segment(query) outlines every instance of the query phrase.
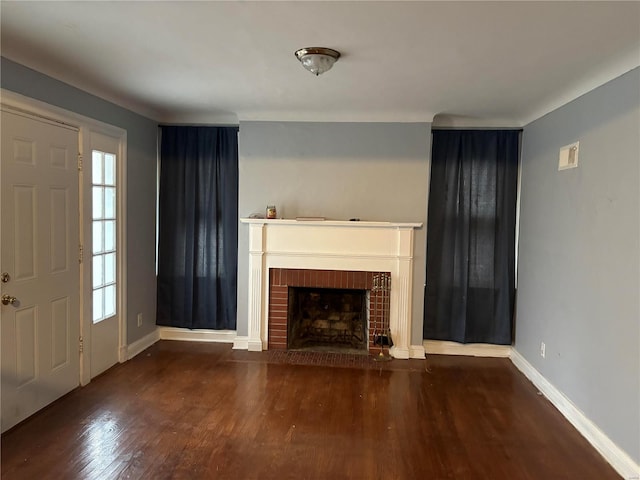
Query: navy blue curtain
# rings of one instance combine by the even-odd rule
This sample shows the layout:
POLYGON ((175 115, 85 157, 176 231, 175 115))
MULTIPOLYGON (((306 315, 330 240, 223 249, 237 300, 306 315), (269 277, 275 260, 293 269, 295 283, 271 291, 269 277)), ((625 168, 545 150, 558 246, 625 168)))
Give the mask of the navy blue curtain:
POLYGON ((238 156, 237 127, 206 127, 162 126, 161 131, 160 165, 157 318, 158 325, 198 329, 236 329, 236 317, 238 201, 238 156))
POLYGON ((508 345, 512 343, 515 293, 515 237, 517 182, 519 155, 520 131, 450 130, 433 130, 432 155, 427 229, 427 284, 425 296, 424 338, 469 343, 488 343, 508 345))

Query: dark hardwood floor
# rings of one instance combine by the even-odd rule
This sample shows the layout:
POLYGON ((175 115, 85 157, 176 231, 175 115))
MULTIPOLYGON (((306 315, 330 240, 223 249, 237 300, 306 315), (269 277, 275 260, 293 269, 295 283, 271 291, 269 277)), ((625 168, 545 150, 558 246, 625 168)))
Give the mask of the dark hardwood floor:
POLYGON ((500 480, 619 479, 618 475, 507 359, 432 356, 425 360, 381 362, 381 368, 350 368, 296 365, 269 362, 269 352, 254 353, 231 350, 229 345, 161 341, 126 364, 116 366, 84 387, 76 390, 2 436, 1 459, 2 479, 343 479, 467 479, 500 480))

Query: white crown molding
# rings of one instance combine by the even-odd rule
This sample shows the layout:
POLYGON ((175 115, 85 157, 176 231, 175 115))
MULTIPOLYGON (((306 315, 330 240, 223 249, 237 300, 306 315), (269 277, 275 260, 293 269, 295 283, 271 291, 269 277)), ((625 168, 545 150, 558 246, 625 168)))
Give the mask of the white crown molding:
POLYGON ((233 112, 220 112, 213 109, 208 112, 182 112, 176 113, 168 112, 162 115, 157 119, 161 124, 182 125, 198 125, 239 126, 239 121, 238 116, 233 112))
POLYGON ((250 111, 238 112, 238 118, 240 122, 250 121, 279 122, 314 122, 323 123, 327 122, 336 123, 424 123, 430 124, 434 117, 434 112, 385 111, 365 111, 361 110, 355 111, 291 111, 271 110, 269 111, 250 111))
POLYGON ((640 466, 625 452, 620 448, 581 411, 575 404, 553 385, 539 372, 516 350, 512 348, 511 355, 511 361, 540 391, 553 405, 605 459, 624 479, 631 480, 640 479, 640 466))
POLYGON ((483 118, 460 115, 442 113, 436 115, 433 120, 432 129, 506 129, 519 128, 522 126, 519 122, 509 118, 483 118))

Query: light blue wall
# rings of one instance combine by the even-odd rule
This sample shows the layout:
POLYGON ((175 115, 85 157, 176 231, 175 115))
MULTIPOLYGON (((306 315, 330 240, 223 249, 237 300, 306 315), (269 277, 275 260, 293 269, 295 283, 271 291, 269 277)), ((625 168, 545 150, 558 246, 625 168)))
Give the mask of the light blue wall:
POLYGON ((639 163, 640 159, 640 69, 635 69, 526 126, 523 135, 521 211, 516 334, 515 348, 548 380, 561 391, 612 440, 636 461, 640 462, 640 309, 639 305, 640 231, 639 163), (560 147, 580 141, 578 168, 558 172, 557 167, 560 147), (539 355, 541 341, 546 343, 546 359, 539 355))
MULTIPOLYGON (((239 190, 239 213, 242 218, 255 212, 264 213, 267 204, 276 204, 279 216, 290 218, 298 216, 322 216, 332 219, 347 220, 353 217, 374 221, 421 222, 426 225, 430 147, 430 124, 253 122, 240 122, 239 156, 240 181, 239 190)), ((412 345, 422 345, 423 301, 425 274, 426 226, 416 231, 414 254, 414 276, 412 345)), ((240 223, 239 229, 238 314, 238 335, 246 335, 248 322, 247 299, 248 271, 248 226, 240 223)))
POLYGON ((127 130, 127 236, 127 263, 128 267, 127 288, 127 338, 129 345, 155 329, 156 302, 155 248, 156 186, 157 154, 157 122, 151 120, 2 57, 1 64, 0 87, 127 130), (137 327, 137 312, 143 313, 145 323, 141 329, 137 327))

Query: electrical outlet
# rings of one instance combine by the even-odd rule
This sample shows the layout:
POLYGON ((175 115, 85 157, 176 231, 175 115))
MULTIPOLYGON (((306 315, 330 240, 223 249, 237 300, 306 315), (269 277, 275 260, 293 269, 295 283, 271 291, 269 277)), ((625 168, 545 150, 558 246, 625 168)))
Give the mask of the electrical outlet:
POLYGON ((143 322, 143 317, 142 313, 138 313, 137 316, 137 326, 140 327, 142 326, 143 322))
POLYGON ((540 347, 540 354, 542 358, 545 358, 546 352, 546 347, 544 342, 541 342, 540 347))

